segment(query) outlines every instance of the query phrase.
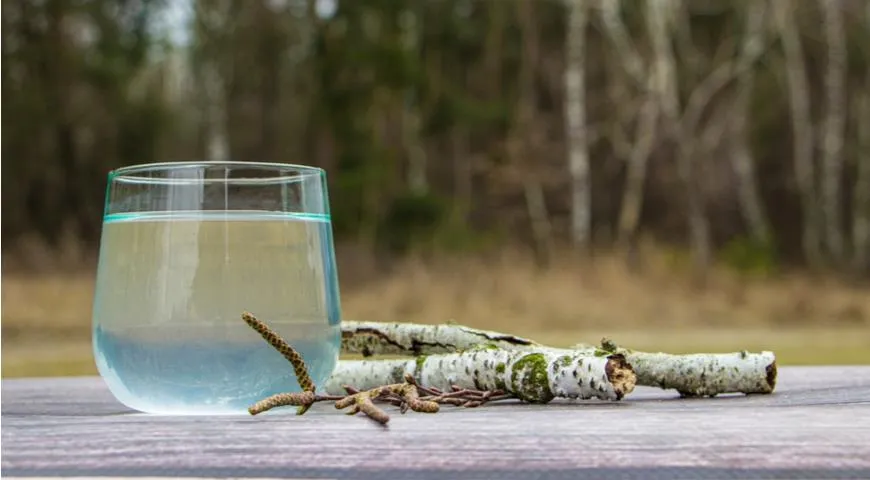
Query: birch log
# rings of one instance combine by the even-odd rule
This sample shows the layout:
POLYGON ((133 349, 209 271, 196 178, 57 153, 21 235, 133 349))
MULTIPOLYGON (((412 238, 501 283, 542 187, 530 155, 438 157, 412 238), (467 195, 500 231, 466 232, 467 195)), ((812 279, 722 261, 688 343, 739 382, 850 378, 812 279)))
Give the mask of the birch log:
POLYGON ((420 385, 449 392, 453 386, 481 390, 501 390, 529 403, 547 403, 555 398, 619 400, 632 391, 636 383, 636 375, 623 356, 618 354, 597 356, 589 352, 558 352, 549 348, 505 349, 484 346, 457 353, 419 356, 415 359, 360 361, 340 361, 324 388, 328 394, 343 394, 345 384, 361 390, 402 382, 406 374, 411 374, 420 385))
MULTIPOLYGON (((775 390, 777 374, 776 358, 773 352, 765 351, 757 353, 750 352, 678 354, 644 352, 614 346, 611 342, 607 342, 600 348, 589 345, 578 345, 569 349, 549 347, 529 339, 493 331, 479 330, 456 324, 436 325, 345 321, 342 325, 342 354, 381 355, 401 355, 424 356, 432 355, 457 354, 485 347, 495 350, 545 352, 549 355, 563 356, 582 355, 600 358, 613 353, 623 356, 635 372, 638 385, 677 390, 683 396, 713 396, 726 393, 769 394, 775 390)), ((384 374, 378 379, 401 378, 405 370, 392 371, 402 365, 409 365, 413 360, 363 361, 341 361, 330 383, 343 382, 369 381, 366 376, 369 368, 384 374)))

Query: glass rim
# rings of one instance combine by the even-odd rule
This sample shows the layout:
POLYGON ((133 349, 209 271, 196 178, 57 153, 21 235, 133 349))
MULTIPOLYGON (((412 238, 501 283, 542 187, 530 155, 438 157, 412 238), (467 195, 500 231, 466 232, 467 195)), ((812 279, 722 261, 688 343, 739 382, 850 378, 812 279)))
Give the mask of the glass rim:
POLYGON ((109 184, 113 182, 164 185, 219 183, 234 184, 273 184, 292 183, 306 180, 312 177, 319 177, 325 174, 325 170, 319 167, 307 165, 274 162, 238 161, 203 161, 185 161, 148 163, 125 166, 110 170, 108 174, 109 184), (185 178, 157 177, 146 175, 147 173, 164 172, 187 169, 204 169, 221 166, 273 172, 272 176, 257 177, 215 178, 185 178), (293 175, 288 175, 286 171, 293 171, 293 175))

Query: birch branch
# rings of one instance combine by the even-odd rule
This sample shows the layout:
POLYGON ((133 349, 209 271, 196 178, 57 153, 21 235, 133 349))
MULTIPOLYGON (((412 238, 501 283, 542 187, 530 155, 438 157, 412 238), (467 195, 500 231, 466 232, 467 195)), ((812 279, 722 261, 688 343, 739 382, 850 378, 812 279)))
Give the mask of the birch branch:
MULTIPOLYGON (((610 342, 606 342, 599 348, 589 345, 578 345, 571 349, 553 348, 525 338, 458 325, 430 325, 407 323, 386 323, 345 321, 342 325, 342 354, 381 355, 405 355, 418 356, 418 360, 342 361, 329 381, 329 392, 335 391, 344 383, 352 384, 358 381, 392 383, 406 373, 414 373, 419 361, 442 360, 444 354, 454 354, 488 348, 493 352, 517 350, 544 353, 550 356, 580 356, 602 358, 609 354, 623 355, 637 376, 637 385, 677 390, 682 396, 713 396, 726 393, 769 394, 775 389, 777 372, 776 359, 772 352, 703 353, 684 355, 645 352, 616 347, 610 342)), ((473 384, 474 375, 465 379, 473 384)))
POLYGON ((774 354, 768 351, 753 353, 745 351, 720 354, 676 354, 641 352, 618 347, 606 340, 601 348, 623 355, 636 372, 638 385, 658 387, 664 389, 675 389, 682 397, 705 396, 714 396, 727 393, 766 394, 772 393, 775 388, 777 376, 777 368, 774 354))
POLYGON ((607 35, 617 53, 616 59, 621 60, 623 68, 633 81, 639 86, 646 89, 647 83, 645 68, 645 63, 635 47, 621 17, 621 0, 599 0, 599 15, 607 35))
POLYGON ((621 354, 596 355, 594 351, 561 351, 545 347, 526 349, 504 349, 488 346, 479 347, 456 353, 418 356, 417 359, 340 361, 324 388, 327 393, 341 393, 347 385, 366 390, 387 384, 397 383, 410 374, 418 384, 447 391, 453 388, 502 391, 528 403, 547 403, 555 398, 619 400, 633 391, 637 376, 621 354))
POLYGON ((342 321, 342 342, 341 351, 345 354, 359 354, 366 357, 374 355, 428 355, 454 353, 475 348, 484 345, 505 349, 520 347, 535 347, 542 346, 529 339, 493 331, 481 330, 454 324, 431 325, 408 323, 392 323, 342 321))

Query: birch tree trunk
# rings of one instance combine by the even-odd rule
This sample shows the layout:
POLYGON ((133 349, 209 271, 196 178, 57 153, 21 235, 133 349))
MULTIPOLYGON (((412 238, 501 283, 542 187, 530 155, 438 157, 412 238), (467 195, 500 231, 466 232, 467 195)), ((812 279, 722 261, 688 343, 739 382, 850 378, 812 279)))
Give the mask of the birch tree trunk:
POLYGON ((586 31, 588 19, 588 9, 587 0, 565 0, 568 11, 568 26, 566 38, 566 63, 564 78, 566 100, 564 105, 567 124, 566 138, 568 139, 569 167, 572 180, 571 226, 572 240, 577 247, 585 247, 589 244, 591 233, 591 190, 586 118, 585 68, 586 56, 586 31))
MULTIPOLYGON (((865 87, 863 92, 858 93, 858 105, 856 109, 856 120, 858 131, 858 147, 856 180, 853 193, 852 206, 853 217, 852 226, 853 264, 859 273, 867 274, 870 269, 870 69, 867 70, 865 81, 865 87)), ((868 23, 870 23, 870 11, 868 11, 868 23)))
POLYGON ((208 161, 224 161, 229 159, 230 148, 227 128, 228 122, 228 98, 224 73, 221 68, 221 64, 226 58, 219 55, 224 39, 222 32, 227 30, 230 22, 234 17, 237 5, 211 4, 198 0, 193 6, 195 11, 195 32, 199 46, 195 59, 198 69, 194 74, 194 78, 202 87, 202 93, 199 95, 202 101, 202 115, 201 120, 204 132, 205 156, 208 161))
MULTIPOLYGON (((415 194, 425 194, 428 190, 427 167, 427 158, 426 153, 421 143, 420 132, 420 126, 421 122, 418 101, 415 88, 408 88, 405 93, 405 105, 403 111, 402 131, 404 147, 408 158, 408 173, 407 178, 409 189, 415 194)), ((404 35, 404 45, 408 55, 418 55, 420 28, 417 7, 413 6, 401 13, 400 20, 404 35)))
POLYGON ((281 161, 278 157, 278 142, 280 142, 278 109, 280 105, 283 57, 287 54, 287 46, 280 32, 279 19, 273 18, 281 14, 266 4, 258 5, 256 10, 257 20, 261 30, 258 34, 258 60, 257 65, 260 75, 259 95, 260 99, 260 132, 259 157, 261 161, 276 162, 281 161))
MULTIPOLYGON (((686 184, 689 232, 696 277, 700 282, 704 282, 711 257, 710 233, 709 220, 705 211, 705 200, 701 186, 696 174, 695 156, 698 152, 699 127, 705 112, 717 93, 730 84, 734 79, 739 78, 752 69, 763 48, 750 43, 748 48, 736 58, 728 60, 720 64, 692 90, 676 126, 673 130, 677 146, 678 168, 682 181, 686 184)), ((759 20, 752 15, 759 15, 757 1, 755 7, 747 10, 747 25, 751 28, 762 28, 754 23, 759 20)), ((668 93, 678 102, 676 84, 668 93)), ((755 37, 760 41, 764 37, 755 37)), ((669 56, 670 61, 673 62, 673 57, 669 56)))
POLYGON ((536 20, 534 14, 534 0, 519 0, 517 12, 523 39, 522 56, 519 72, 519 95, 515 128, 508 141, 513 144, 511 163, 516 167, 520 167, 525 199, 536 247, 537 265, 542 268, 549 266, 552 252, 551 226, 540 177, 540 167, 530 162, 530 156, 537 139, 537 129, 533 121, 536 109, 534 94, 535 90, 535 72, 537 67, 539 54, 539 41, 536 20))
MULTIPOLYGON (((767 242, 769 238, 769 225, 758 192, 758 183, 756 178, 747 125, 751 112, 751 102, 754 77, 754 68, 747 68, 739 75, 733 120, 734 138, 731 157, 733 166, 738 179, 738 196, 742 212, 749 226, 751 237, 758 242, 767 242)), ((741 63, 752 64, 760 57, 763 49, 766 6, 763 1, 748 2, 745 20, 745 32, 740 55, 742 56, 741 63)))
POLYGON ((627 163, 626 181, 623 193, 621 206, 619 211, 617 240, 620 250, 629 253, 635 249, 643 204, 648 161, 656 145, 656 136, 659 117, 659 102, 652 93, 647 93, 638 115, 638 123, 633 145, 630 149, 627 163))
POLYGON ((207 109, 206 113, 207 131, 207 159, 213 161, 224 161, 229 159, 229 145, 226 127, 227 122, 226 111, 226 97, 221 77, 214 65, 208 65, 205 70, 205 79, 207 92, 207 109))
MULTIPOLYGON (((648 68, 640 55, 631 43, 621 16, 620 0, 602 0, 599 11, 605 34, 616 51, 615 60, 620 62, 622 70, 628 75, 634 85, 640 87, 643 98, 637 118, 637 124, 633 141, 625 141, 620 137, 616 150, 625 150, 626 166, 626 182, 624 187, 617 225, 617 247, 626 254, 630 265, 636 241, 643 203, 648 161, 656 145, 656 137, 660 111, 660 102, 656 95, 660 93, 663 86, 660 81, 662 73, 658 71, 651 77, 645 76, 643 72, 648 68)), ((617 124, 615 130, 622 133, 622 126, 617 124)))
POLYGON ((793 143, 793 151, 796 179, 800 194, 803 213, 802 246, 806 260, 811 267, 818 268, 822 263, 821 243, 822 235, 821 213, 817 201, 818 196, 815 180, 814 151, 814 135, 810 106, 810 92, 803 49, 790 2, 771 0, 776 28, 782 44, 785 58, 793 143))
POLYGON ((686 190, 687 223, 696 281, 703 285, 711 258, 710 229, 705 207, 706 202, 696 173, 697 129, 702 111, 712 97, 728 80, 719 85, 713 80, 720 80, 712 75, 693 92, 685 112, 680 116, 679 83, 672 44, 674 16, 679 7, 679 0, 650 0, 647 4, 647 12, 656 66, 656 73, 660 87, 659 94, 663 114, 667 122, 667 135, 676 142, 678 172, 686 190))
POLYGON ((822 11, 824 29, 827 46, 827 64, 824 78, 826 103, 822 145, 823 185, 822 194, 825 219, 825 239, 828 252, 835 264, 841 264, 844 259, 844 242, 842 230, 841 205, 840 195, 842 179, 845 123, 846 115, 845 98, 847 59, 846 42, 843 15, 843 8, 839 0, 819 0, 822 11))

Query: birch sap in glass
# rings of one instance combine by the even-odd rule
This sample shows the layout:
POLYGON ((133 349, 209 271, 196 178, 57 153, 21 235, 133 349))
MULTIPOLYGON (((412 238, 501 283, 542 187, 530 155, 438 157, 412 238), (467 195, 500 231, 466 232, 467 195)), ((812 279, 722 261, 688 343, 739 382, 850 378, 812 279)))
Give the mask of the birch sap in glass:
POLYGON ((93 317, 93 344, 98 369, 116 398, 128 407, 147 413, 184 414, 245 413, 248 406, 275 393, 300 391, 292 366, 240 317, 247 310, 267 324, 303 356, 315 385, 322 386, 334 369, 340 351, 340 303, 324 174, 317 168, 278 164, 201 162, 160 164, 129 167, 111 173, 106 213, 103 224, 93 317))

